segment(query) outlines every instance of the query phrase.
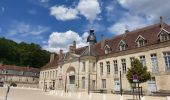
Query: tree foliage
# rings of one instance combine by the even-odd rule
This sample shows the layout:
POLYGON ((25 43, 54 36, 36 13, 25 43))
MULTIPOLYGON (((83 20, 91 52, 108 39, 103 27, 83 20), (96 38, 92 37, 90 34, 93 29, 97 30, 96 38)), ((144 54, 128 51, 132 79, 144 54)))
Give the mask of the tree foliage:
POLYGON ((29 66, 38 68, 43 66, 44 65, 48 62, 50 57, 50 53, 48 51, 42 50, 42 48, 38 45, 33 43, 29 44, 24 42, 18 43, 14 42, 14 41, 3 38, 0 38, 0 62, 3 62, 3 64, 12 64, 20 66, 29 66))
POLYGON ((134 59, 133 63, 132 64, 131 68, 128 68, 128 70, 126 76, 129 82, 129 83, 133 83, 133 75, 137 74, 139 79, 139 83, 142 83, 147 81, 151 79, 151 75, 149 71, 147 71, 147 67, 142 65, 142 64, 138 59, 134 59))

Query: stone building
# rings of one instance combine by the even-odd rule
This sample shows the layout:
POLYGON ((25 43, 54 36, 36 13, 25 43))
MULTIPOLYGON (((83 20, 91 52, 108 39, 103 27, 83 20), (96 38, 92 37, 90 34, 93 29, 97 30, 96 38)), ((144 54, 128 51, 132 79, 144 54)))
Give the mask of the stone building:
POLYGON ((170 31, 170 26, 162 21, 162 17, 159 23, 152 25, 139 29, 131 31, 126 31, 122 34, 117 36, 113 36, 112 38, 108 39, 104 39, 99 42, 97 42, 95 37, 94 30, 90 30, 88 38, 87 37, 88 46, 83 47, 79 48, 76 48, 76 41, 69 47, 69 51, 65 54, 61 49, 57 57, 54 57, 54 54, 51 54, 51 58, 50 62, 41 69, 40 74, 39 87, 43 89, 46 85, 47 88, 52 87, 57 90, 72 91, 82 91, 86 92, 100 90, 107 90, 107 92, 113 92, 120 91, 120 79, 119 75, 121 70, 122 80, 122 87, 123 91, 131 91, 131 85, 127 82, 126 76, 127 68, 130 67, 132 62, 133 62, 134 58, 138 58, 144 66, 147 66, 149 72, 151 72, 152 78, 150 81, 141 84, 145 92, 166 91, 170 91, 170 31))
POLYGON ((40 70, 37 68, 28 67, 24 67, 12 65, 2 65, 1 63, 0 68, 0 82, 2 82, 5 84, 3 85, 8 85, 12 83, 14 83, 18 86, 25 87, 38 87, 39 78, 39 74, 40 70))

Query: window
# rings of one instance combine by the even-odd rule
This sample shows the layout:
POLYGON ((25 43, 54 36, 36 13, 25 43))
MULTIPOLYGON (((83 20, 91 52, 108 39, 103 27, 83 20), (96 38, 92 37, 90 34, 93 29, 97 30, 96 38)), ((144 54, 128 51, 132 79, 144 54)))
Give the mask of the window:
POLYGON ((107 74, 110 74, 110 62, 108 61, 106 62, 107 70, 107 74))
POLYGON ((119 50, 122 51, 126 49, 127 43, 126 45, 125 41, 121 40, 119 44, 119 50))
POLYGON ((169 34, 166 32, 164 31, 160 33, 160 41, 163 42, 169 40, 169 34))
POLYGON ((118 67, 117 60, 115 60, 113 61, 114 67, 114 74, 116 74, 117 76, 118 72, 118 67))
POLYGON ((71 84, 75 84, 75 75, 71 75, 70 77, 69 75, 70 83, 71 84))
POLYGON ((121 59, 122 64, 122 68, 123 74, 126 74, 126 59, 121 59))
POLYGON ((94 73, 96 70, 95 61, 94 63, 93 61, 93 69, 92 69, 94 73))
POLYGON ((108 50, 106 48, 105 50, 105 54, 108 54, 108 50))
POLYGON ((83 72, 85 72, 86 69, 85 68, 86 64, 85 66, 85 62, 83 62, 82 71, 83 72))
POLYGON ((62 86, 62 79, 59 79, 59 88, 63 87, 62 86))
POLYGON ((110 47, 106 44, 104 48, 105 54, 111 53, 110 52, 110 47))
POLYGON ((143 36, 139 35, 137 39, 134 41, 137 43, 138 47, 140 47, 144 46, 146 41, 144 37, 143 36))
POLYGON ((146 63, 145 56, 140 56, 140 61, 144 67, 145 65, 146 67, 146 63))
POLYGON ((56 78, 57 76, 57 69, 56 71, 56 78))
POLYGON ((170 52, 164 52, 164 54, 163 52, 164 56, 166 67, 167 70, 170 70, 170 52))
POLYGON ((102 79, 102 84, 101 88, 104 89, 106 88, 106 79, 102 79))
POLYGON ((119 48, 120 50, 121 51, 122 51, 126 49, 126 45, 125 44, 121 44, 119 48))
POLYGON ((158 72, 158 65, 157 56, 155 53, 150 55, 151 57, 152 69, 152 71, 153 73, 158 72))
POLYGON ((134 57, 130 57, 130 61, 131 65, 131 67, 133 63, 135 58, 134 57))
POLYGON ((85 77, 82 77, 82 89, 85 89, 85 77))
POLYGON ((141 47, 145 45, 145 41, 141 39, 141 40, 138 41, 138 47, 141 47))
POLYGON ((96 84, 95 80, 92 80, 92 90, 95 90, 95 86, 96 88, 95 84, 96 84))
POLYGON ((103 75, 103 63, 101 61, 100 66, 100 74, 103 75))

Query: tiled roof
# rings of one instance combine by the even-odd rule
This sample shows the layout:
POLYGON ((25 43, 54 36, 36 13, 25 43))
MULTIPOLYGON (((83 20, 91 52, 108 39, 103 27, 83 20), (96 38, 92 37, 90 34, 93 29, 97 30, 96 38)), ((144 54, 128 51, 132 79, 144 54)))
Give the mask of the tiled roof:
MULTIPOLYGON (((137 48, 137 43, 135 41, 138 37, 140 35, 146 39, 146 41, 145 46, 150 45, 157 43, 159 43, 159 39, 158 34, 161 30, 160 23, 152 25, 151 25, 143 28, 132 31, 130 31, 120 35, 112 37, 111 39, 107 39, 104 41, 108 43, 107 44, 110 48, 110 53, 113 53, 120 52, 119 49, 119 43, 122 39, 127 45, 126 50, 128 50, 132 49, 137 48)), ((101 46, 102 42, 101 40, 100 42, 96 43, 93 48, 94 51, 96 56, 104 55, 104 50, 101 46)), ((87 48, 87 46, 84 47, 76 49, 75 53, 78 55, 82 55, 85 51, 87 48)), ((50 67, 54 67, 54 65, 57 66, 58 61, 53 61, 55 62, 49 63, 42 68, 50 67)), ((164 26, 163 28, 168 31, 170 32, 170 26, 164 23, 163 26, 164 26)), ((67 54, 69 54, 68 52, 67 54)))
POLYGON ((25 71, 33 72, 37 72, 37 74, 40 70, 41 69, 30 67, 25 67, 13 65, 1 65, 0 67, 1 71, 3 69, 8 70, 12 70, 23 71, 27 72, 25 71))

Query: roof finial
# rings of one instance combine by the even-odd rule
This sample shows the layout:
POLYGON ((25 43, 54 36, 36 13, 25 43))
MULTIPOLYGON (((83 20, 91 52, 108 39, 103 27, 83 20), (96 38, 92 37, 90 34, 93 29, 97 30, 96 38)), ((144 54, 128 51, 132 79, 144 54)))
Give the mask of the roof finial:
POLYGON ((160 16, 160 27, 163 28, 163 18, 164 17, 160 16))

